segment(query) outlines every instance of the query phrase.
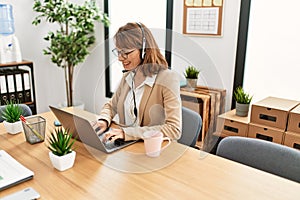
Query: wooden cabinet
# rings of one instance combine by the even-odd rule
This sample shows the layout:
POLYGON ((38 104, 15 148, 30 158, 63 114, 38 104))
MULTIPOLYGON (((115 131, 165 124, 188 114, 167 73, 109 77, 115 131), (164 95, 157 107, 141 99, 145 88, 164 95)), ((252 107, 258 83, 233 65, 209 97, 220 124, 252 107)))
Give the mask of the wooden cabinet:
POLYGON ((2 64, 0 64, 0 94, 2 104, 8 100, 12 99, 24 104, 28 105, 31 109, 33 114, 36 114, 36 98, 35 94, 34 73, 33 62, 24 60, 21 62, 13 62, 2 64))

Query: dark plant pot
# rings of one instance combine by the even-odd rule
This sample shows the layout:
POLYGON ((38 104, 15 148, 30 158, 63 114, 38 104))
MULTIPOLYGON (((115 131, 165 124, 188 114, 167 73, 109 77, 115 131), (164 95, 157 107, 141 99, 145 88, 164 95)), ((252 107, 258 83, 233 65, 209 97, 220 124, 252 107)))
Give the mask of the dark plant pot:
POLYGON ((243 104, 236 102, 236 115, 239 116, 244 117, 248 116, 249 108, 250 104, 243 104))

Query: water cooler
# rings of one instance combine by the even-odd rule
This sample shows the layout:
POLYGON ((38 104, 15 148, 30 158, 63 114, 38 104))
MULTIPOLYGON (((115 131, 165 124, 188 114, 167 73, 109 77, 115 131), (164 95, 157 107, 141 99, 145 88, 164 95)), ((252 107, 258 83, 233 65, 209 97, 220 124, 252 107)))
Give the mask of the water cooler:
POLYGON ((21 62, 22 60, 21 52, 19 43, 17 38, 14 33, 15 32, 14 27, 14 22, 12 6, 8 4, 0 4, 0 63, 2 64, 15 61, 17 62, 21 62))

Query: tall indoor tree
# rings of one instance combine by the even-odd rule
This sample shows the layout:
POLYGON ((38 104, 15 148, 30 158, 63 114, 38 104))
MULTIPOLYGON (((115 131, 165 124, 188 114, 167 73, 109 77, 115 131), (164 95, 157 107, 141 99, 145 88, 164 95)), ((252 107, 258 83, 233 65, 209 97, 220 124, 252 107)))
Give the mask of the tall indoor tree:
POLYGON ((44 39, 50 43, 48 47, 43 50, 44 54, 51 56, 51 61, 64 69, 67 100, 67 106, 73 106, 73 79, 74 67, 80 63, 82 63, 90 52, 88 48, 95 43, 96 39, 94 35, 95 26, 95 22, 102 22, 107 27, 109 26, 110 22, 107 14, 101 11, 96 4, 95 0, 87 0, 81 5, 65 0, 35 0, 34 3, 33 10, 39 14, 31 24, 38 25, 44 20, 49 23, 57 24, 59 25, 57 29, 48 33, 44 39))

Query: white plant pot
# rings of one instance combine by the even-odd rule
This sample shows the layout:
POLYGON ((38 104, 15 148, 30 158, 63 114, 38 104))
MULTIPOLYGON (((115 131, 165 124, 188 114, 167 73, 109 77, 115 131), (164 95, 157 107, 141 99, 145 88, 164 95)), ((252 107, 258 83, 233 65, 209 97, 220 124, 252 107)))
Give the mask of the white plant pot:
POLYGON ((192 79, 186 78, 187 82, 187 86, 191 89, 193 90, 197 87, 197 83, 198 79, 192 79))
POLYGON ((57 170, 62 171, 66 170, 72 167, 73 167, 75 161, 76 153, 77 152, 73 151, 72 152, 63 156, 58 156, 54 154, 51 152, 49 152, 49 157, 53 166, 57 169, 57 170))
POLYGON ((15 134, 19 133, 23 131, 22 123, 23 122, 19 121, 12 123, 10 123, 6 121, 3 121, 4 126, 7 132, 11 134, 15 134))

